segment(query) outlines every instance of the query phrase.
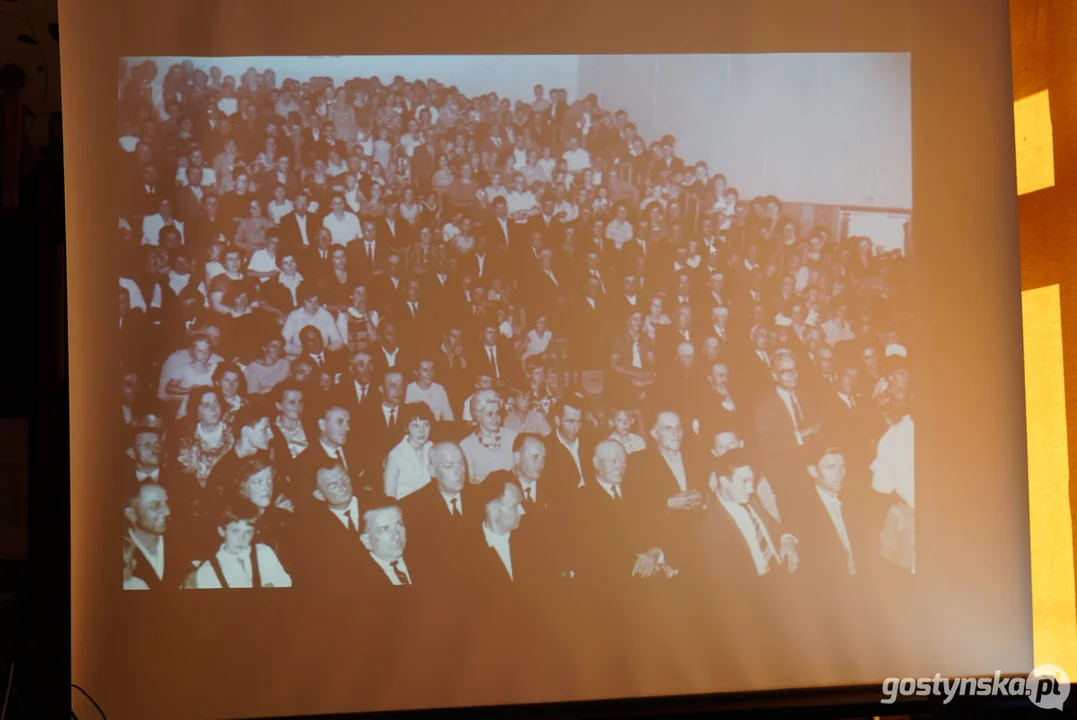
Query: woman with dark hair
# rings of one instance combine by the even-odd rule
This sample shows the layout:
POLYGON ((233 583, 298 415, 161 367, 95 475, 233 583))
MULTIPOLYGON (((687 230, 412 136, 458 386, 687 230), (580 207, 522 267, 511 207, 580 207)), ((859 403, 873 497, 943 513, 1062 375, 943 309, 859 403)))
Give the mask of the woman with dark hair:
POLYGON ((290 362, 284 353, 284 342, 277 331, 267 335, 261 347, 262 355, 248 363, 244 368, 244 373, 246 378, 248 395, 259 395, 269 393, 277 385, 285 380, 290 372, 290 362))
POLYGON ((188 430, 179 438, 176 457, 183 473, 196 479, 202 488, 206 487, 209 475, 217 461, 230 450, 234 444, 234 438, 223 418, 223 404, 220 390, 214 387, 197 387, 190 392, 188 408, 192 418, 192 423, 188 430))
POLYGON ((231 426, 237 412, 246 402, 240 391, 243 374, 242 370, 235 364, 231 362, 222 362, 217 365, 213 375, 213 384, 220 392, 220 398, 222 402, 223 416, 223 422, 231 426))
POLYGON ((420 489, 430 482, 429 463, 429 455, 432 444, 429 440, 430 430, 433 420, 431 411, 425 403, 408 403, 401 408, 400 419, 401 424, 406 430, 406 434, 388 454, 384 472, 384 489, 386 496, 399 500, 420 489))

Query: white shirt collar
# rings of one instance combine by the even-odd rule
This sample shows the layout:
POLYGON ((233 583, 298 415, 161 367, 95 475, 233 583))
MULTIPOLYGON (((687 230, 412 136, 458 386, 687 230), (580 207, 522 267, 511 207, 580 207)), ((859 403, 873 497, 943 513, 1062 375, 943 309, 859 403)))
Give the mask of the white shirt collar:
POLYGON ((357 531, 359 528, 358 505, 357 497, 353 495, 347 507, 343 509, 339 509, 330 507, 331 512, 338 518, 345 527, 347 527, 350 519, 357 531))

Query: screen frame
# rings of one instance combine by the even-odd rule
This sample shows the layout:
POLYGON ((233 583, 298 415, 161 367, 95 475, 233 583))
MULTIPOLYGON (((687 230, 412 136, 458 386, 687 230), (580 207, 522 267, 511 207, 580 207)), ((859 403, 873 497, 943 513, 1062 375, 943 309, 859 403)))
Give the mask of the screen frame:
MULTIPOLYGON (((90 541, 109 525, 90 513, 92 479, 104 468, 92 425, 93 409, 107 400, 95 347, 116 332, 104 308, 114 303, 115 254, 80 239, 79 227, 96 228, 90 236, 109 238, 111 208, 92 202, 94 168, 110 161, 99 140, 114 133, 114 108, 95 103, 95 92, 115 82, 115 60, 126 55, 214 55, 215 34, 203 32, 196 43, 179 43, 179 33, 149 32, 122 36, 118 28, 128 21, 144 28, 186 28, 193 19, 215 14, 222 25, 238 29, 228 41, 230 55, 315 54, 453 54, 472 54, 881 51, 911 53, 913 126, 913 215, 916 226, 916 317, 934 317, 930 327, 918 324, 915 345, 925 351, 911 360, 918 386, 917 484, 921 501, 919 547, 961 547, 960 566, 945 567, 945 558, 926 558, 916 584, 951 597, 981 598, 975 613, 954 602, 932 627, 967 636, 987 624, 1000 630, 990 639, 961 648, 937 669, 958 676, 985 652, 1008 653, 1014 664, 1032 667, 1031 599, 1030 573, 1027 544, 1013 548, 1012 537, 1028 538, 1019 257, 1007 3, 1003 0, 956 0, 927 2, 832 0, 740 3, 715 0, 702 7, 678 0, 659 9, 634 0, 505 5, 484 0, 462 4, 409 1, 362 8, 363 31, 350 34, 319 18, 357 12, 353 3, 325 0, 283 31, 252 19, 282 16, 289 4, 280 0, 186 3, 182 9, 115 0, 105 6, 62 0, 67 216, 74 242, 68 243, 71 443, 71 514, 72 677, 103 680, 94 652, 103 639, 93 630, 86 597, 100 597, 101 587, 93 575, 104 561, 89 555, 90 541), (966 492, 972 484, 999 500, 999 508, 977 507, 979 527, 969 526, 966 492), (962 412, 982 391, 960 368, 977 367, 976 377, 994 379, 991 398, 974 417, 962 412), (376 31, 401 13, 431 21, 404 35, 376 31), (931 431, 956 426, 966 430, 947 451, 931 431), (964 477, 969 486, 928 483, 928 477, 964 477), (469 35, 436 32, 470 21, 469 35), (1010 569, 1003 593, 992 568, 1010 569), (968 331, 965 343, 954 341, 955 325, 968 331), (512 21, 530 29, 524 33, 504 32, 512 21), (571 15, 579 26, 567 29, 558 23, 571 15), (989 524, 1009 531, 979 535, 989 524), (950 268, 966 268, 955 283, 950 268)), ((924 639, 923 653, 941 634, 914 622, 909 629, 924 639)), ((783 690, 748 695, 777 707, 783 690)), ((894 657, 894 676, 910 666, 908 658, 894 657)), ((822 691, 798 690, 805 702, 822 691)))

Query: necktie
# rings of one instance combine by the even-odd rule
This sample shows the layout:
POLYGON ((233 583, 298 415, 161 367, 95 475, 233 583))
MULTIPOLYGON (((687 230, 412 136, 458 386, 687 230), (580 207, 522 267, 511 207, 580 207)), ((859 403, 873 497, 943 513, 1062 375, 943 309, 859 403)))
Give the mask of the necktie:
POLYGON ((357 531, 356 524, 353 522, 350 510, 345 513, 346 525, 348 530, 353 532, 357 531))
POLYGON ((248 566, 245 558, 237 557, 237 562, 244 574, 248 579, 252 579, 250 570, 248 566))
POLYGON ((752 507, 745 506, 752 523, 756 538, 757 545, 764 559, 765 566, 764 573, 769 572, 772 562, 777 559, 774 551, 767 539, 763 525, 752 507))
POLYGON ((533 492, 533 486, 528 486, 525 490, 525 498, 529 503, 534 504, 535 500, 533 492))
POLYGON ((366 243, 367 257, 369 261, 373 262, 373 243, 369 241, 366 243))
POLYGON ((399 565, 399 561, 394 561, 390 563, 390 565, 394 572, 398 580, 401 585, 410 585, 411 583, 407 574, 399 565))
POLYGON ((342 466, 347 470, 347 463, 344 457, 342 448, 338 447, 336 455, 342 466))
POLYGON ((318 367, 321 368, 324 363, 324 357, 322 353, 313 356, 315 360, 318 367))
POLYGON ((795 393, 790 393, 791 403, 793 407, 796 417, 798 428, 802 424, 804 419, 802 411, 797 399, 795 393))
POLYGON ((453 497, 451 504, 451 510, 450 512, 452 516, 461 516, 462 512, 459 503, 459 497, 453 497))
POLYGON ((613 488, 614 493, 614 497, 617 501, 623 499, 622 497, 621 490, 619 485, 614 485, 613 488))
POLYGON ((389 428, 395 428, 396 424, 396 416, 397 410, 394 406, 394 408, 390 409, 389 418, 389 428))
POLYGON ((417 305, 417 303, 411 302, 408 303, 411 314, 413 318, 414 319, 416 315, 417 305))

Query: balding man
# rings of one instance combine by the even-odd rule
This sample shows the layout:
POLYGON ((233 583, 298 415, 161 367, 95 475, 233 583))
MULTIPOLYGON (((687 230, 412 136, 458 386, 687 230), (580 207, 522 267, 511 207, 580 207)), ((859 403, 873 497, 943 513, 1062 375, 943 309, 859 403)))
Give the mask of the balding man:
POLYGON ((468 522, 482 513, 470 499, 474 488, 467 483, 467 463, 460 446, 453 442, 441 442, 434 445, 429 454, 429 471, 433 481, 406 498, 402 506, 408 518, 408 525, 411 530, 411 541, 417 553, 427 557, 443 558, 451 554, 468 522))
POLYGON ((764 462, 764 470, 767 476, 775 485, 774 489, 780 500, 782 493, 782 485, 794 484, 803 479, 804 469, 808 465, 802 448, 821 431, 809 399, 799 390, 798 381, 799 376, 796 357, 789 349, 779 349, 773 353, 770 363, 774 387, 755 408, 755 426, 764 462))
POLYGON ((606 440, 597 444, 589 461, 594 473, 594 480, 580 489, 574 501, 573 516, 573 551, 568 562, 579 582, 599 586, 662 573, 668 569, 665 556, 658 546, 661 525, 652 509, 648 507, 648 497, 638 478, 625 482, 627 456, 622 446, 614 441, 606 440))

